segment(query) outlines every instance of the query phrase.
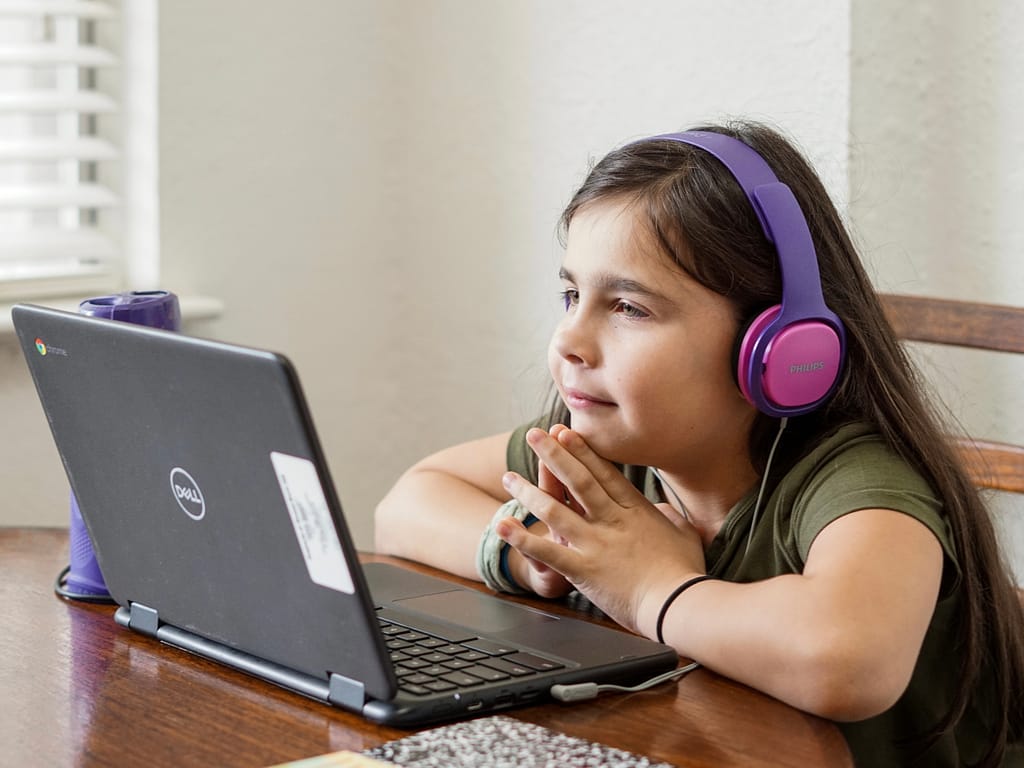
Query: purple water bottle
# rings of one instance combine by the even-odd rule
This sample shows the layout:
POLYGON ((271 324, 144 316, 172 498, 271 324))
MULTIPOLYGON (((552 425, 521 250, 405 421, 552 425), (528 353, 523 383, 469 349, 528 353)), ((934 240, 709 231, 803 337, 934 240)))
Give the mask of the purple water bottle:
MULTIPOLYGON (((176 295, 167 291, 140 291, 93 298, 81 302, 78 309, 82 314, 132 323, 174 331, 180 330, 181 319, 179 303, 176 295)), ((63 597, 95 601, 110 598, 75 497, 72 492, 70 500, 69 565, 66 580, 58 591, 63 597)))

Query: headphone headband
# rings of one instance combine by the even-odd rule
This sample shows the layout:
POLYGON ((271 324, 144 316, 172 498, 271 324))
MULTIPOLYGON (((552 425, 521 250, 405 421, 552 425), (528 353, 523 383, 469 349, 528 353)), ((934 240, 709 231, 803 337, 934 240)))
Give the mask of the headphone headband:
POLYGON ((820 313, 823 320, 839 321, 826 307, 821 289, 819 268, 813 242, 803 213, 790 188, 781 182, 760 154, 743 142, 725 134, 708 131, 688 131, 683 133, 665 134, 651 138, 677 141, 700 148, 717 158, 738 182, 749 200, 767 239, 775 246, 779 259, 783 288, 781 320, 797 315, 804 316, 820 313))

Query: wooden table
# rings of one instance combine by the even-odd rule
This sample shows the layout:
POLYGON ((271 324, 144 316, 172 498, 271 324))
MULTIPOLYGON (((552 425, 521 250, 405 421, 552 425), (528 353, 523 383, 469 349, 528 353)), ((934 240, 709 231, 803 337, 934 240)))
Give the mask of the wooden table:
MULTIPOLYGON (((409 733, 374 724, 133 633, 114 623, 111 606, 70 603, 57 598, 51 589, 57 572, 67 563, 67 532, 63 529, 0 529, 0 593, 7 625, 0 634, 0 759, 2 765, 89 766, 149 765, 154 766, 265 766, 343 749, 361 751, 409 733)), ((508 712, 519 719, 681 766, 852 766, 846 745, 837 727, 708 671, 699 669, 679 682, 631 695, 607 695, 593 701, 570 705, 549 703, 508 712)), ((544 603, 545 610, 570 612, 570 608, 544 603)))

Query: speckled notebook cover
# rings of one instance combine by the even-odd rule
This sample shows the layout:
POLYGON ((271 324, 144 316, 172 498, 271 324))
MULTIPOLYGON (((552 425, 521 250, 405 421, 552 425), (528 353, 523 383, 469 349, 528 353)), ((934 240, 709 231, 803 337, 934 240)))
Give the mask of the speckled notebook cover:
POLYGON ((647 758, 601 744, 569 736, 540 726, 503 716, 494 716, 459 723, 416 733, 365 751, 364 755, 407 768, 591 768, 595 766, 613 766, 617 768, 675 768, 668 763, 654 762, 647 758))

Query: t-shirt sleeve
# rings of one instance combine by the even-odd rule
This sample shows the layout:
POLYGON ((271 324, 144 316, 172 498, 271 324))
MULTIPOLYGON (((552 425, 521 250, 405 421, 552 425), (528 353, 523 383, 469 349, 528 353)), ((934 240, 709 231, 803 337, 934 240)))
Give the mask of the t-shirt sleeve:
POLYGON ((849 513, 864 509, 890 509, 909 515, 930 529, 939 541, 949 562, 955 567, 957 562, 948 523, 943 513, 943 506, 923 477, 885 444, 880 437, 852 441, 833 453, 823 456, 804 483, 795 500, 793 526, 799 555, 805 563, 815 538, 828 524, 849 513))

